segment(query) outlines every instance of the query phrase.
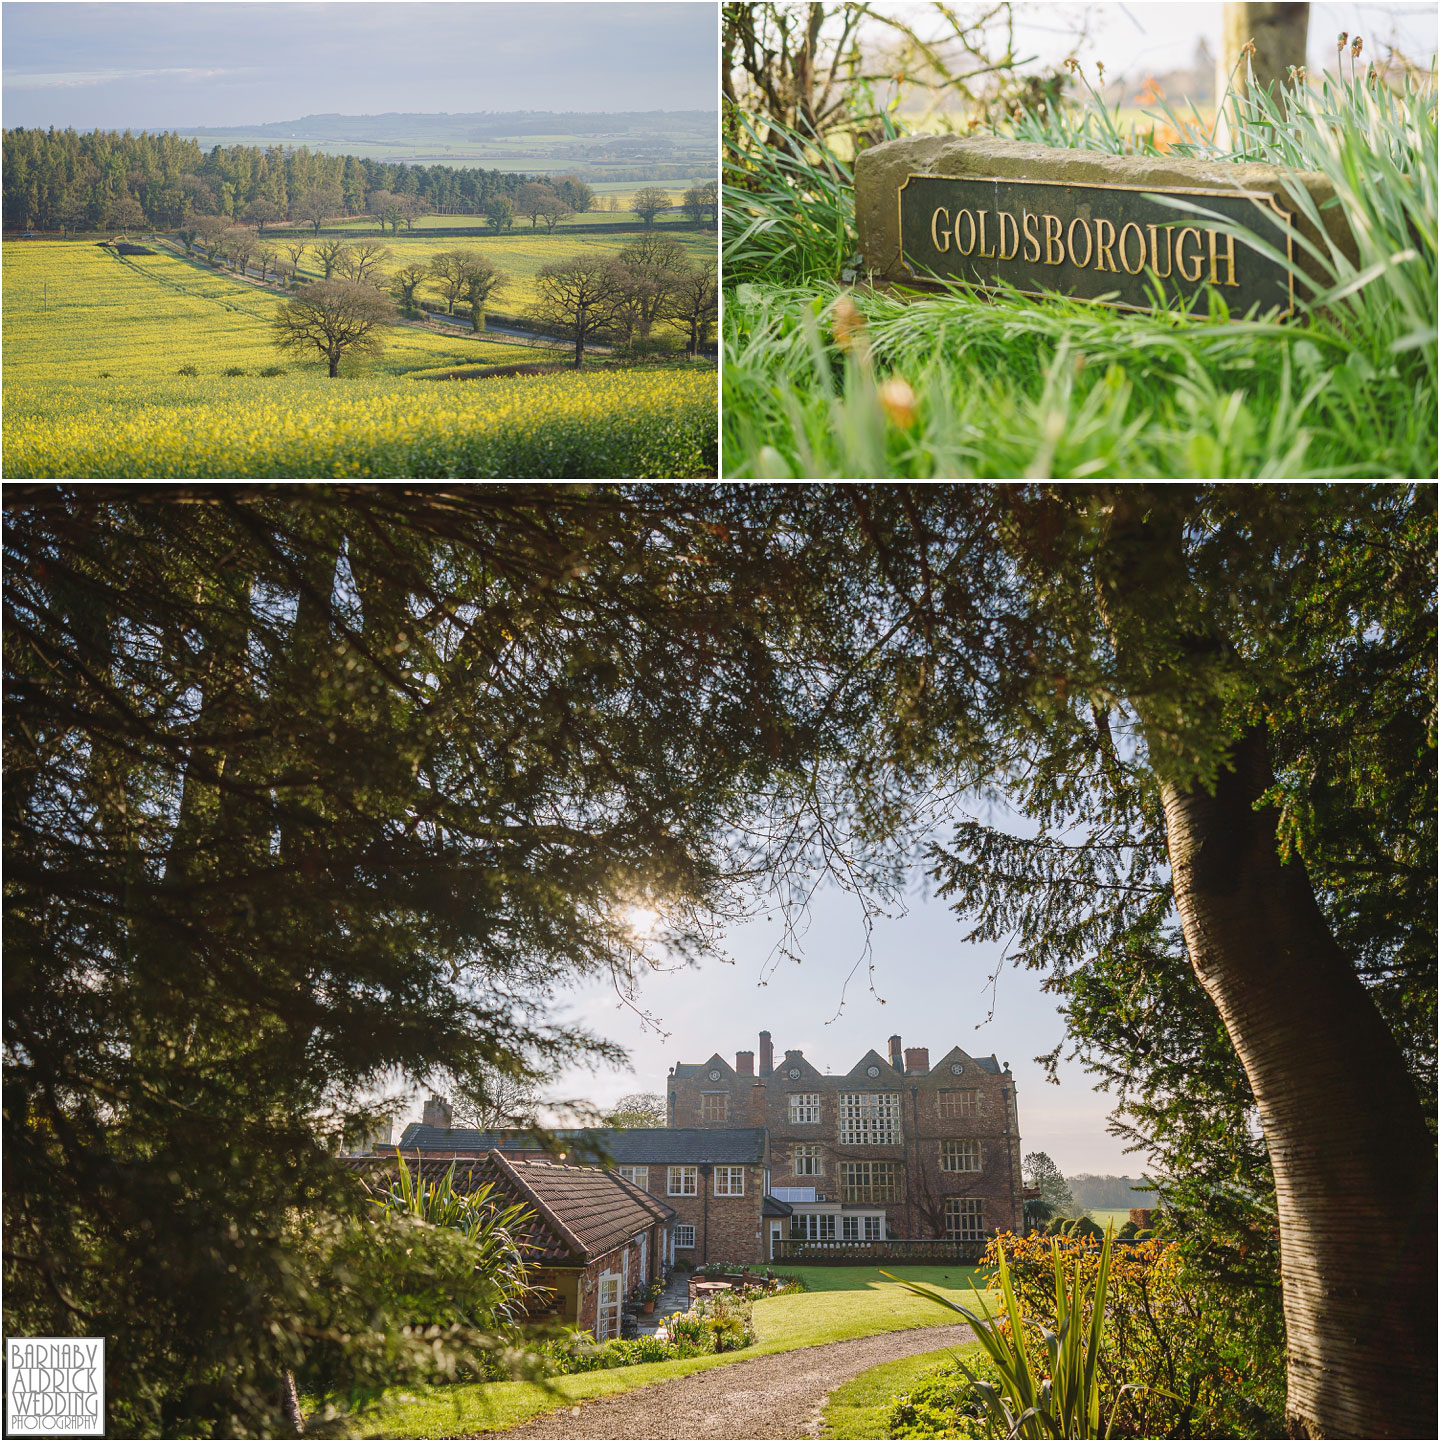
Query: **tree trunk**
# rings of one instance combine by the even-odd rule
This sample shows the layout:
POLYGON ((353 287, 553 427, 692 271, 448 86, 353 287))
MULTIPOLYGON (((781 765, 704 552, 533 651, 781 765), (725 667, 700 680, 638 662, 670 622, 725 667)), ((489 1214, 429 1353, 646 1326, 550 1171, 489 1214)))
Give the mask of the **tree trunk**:
POLYGON ((1287 1412, 1290 1434, 1302 1437, 1433 1437, 1436 1411, 1436 1158, 1413 1086, 1390 1030, 1330 934, 1301 861, 1281 864, 1276 844, 1277 812, 1254 804, 1272 782, 1266 735, 1257 726, 1232 747, 1233 770, 1221 773, 1212 796, 1203 787, 1162 786, 1175 898, 1195 973, 1216 1005, 1243 1064, 1259 1107, 1276 1186, 1288 1355, 1287 1412))
POLYGON ((1309 13, 1310 5, 1305 3, 1224 3, 1221 44, 1217 65, 1217 102, 1228 82, 1234 94, 1248 93, 1251 71, 1257 88, 1266 89, 1274 82, 1285 82, 1291 66, 1298 68, 1306 64, 1309 13), (1243 47, 1253 41, 1256 48, 1248 68, 1242 58, 1243 47))
POLYGON ((339 357, 333 354, 328 357, 329 373, 330 378, 338 378, 338 369, 339 357))
POLYGON ((584 335, 583 330, 577 330, 575 356, 574 365, 576 369, 581 368, 583 363, 584 345, 584 335))

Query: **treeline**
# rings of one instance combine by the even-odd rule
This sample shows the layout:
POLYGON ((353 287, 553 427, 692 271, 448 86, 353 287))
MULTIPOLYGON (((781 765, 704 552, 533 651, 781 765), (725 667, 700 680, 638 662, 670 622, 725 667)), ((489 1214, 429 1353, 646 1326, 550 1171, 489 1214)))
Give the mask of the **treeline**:
POLYGON ((1158 1194, 1152 1190, 1141 1190, 1143 1181, 1122 1176, 1087 1174, 1079 1174, 1066 1178, 1076 1205, 1081 1209, 1155 1208, 1158 1204, 1158 1194))
POLYGON ((370 197, 380 191, 398 197, 403 209, 481 213, 499 198, 515 200, 522 187, 536 179, 523 174, 477 168, 391 163, 349 155, 326 155, 301 147, 216 146, 208 151, 175 133, 85 132, 17 128, 3 131, 3 216, 6 227, 44 230, 149 228, 174 230, 198 215, 211 215, 263 224, 283 220, 312 223, 338 214, 365 214, 370 197))

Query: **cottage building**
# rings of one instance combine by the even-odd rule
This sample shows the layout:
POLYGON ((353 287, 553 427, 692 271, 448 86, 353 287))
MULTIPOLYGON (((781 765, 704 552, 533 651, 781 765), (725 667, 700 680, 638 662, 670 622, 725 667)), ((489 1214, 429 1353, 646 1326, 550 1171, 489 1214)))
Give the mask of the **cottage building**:
MULTIPOLYGON (((601 1341, 621 1335, 621 1306, 634 1290, 663 1275, 671 1260, 671 1230, 675 1209, 632 1184, 617 1172, 540 1160, 514 1160, 494 1150, 466 1158, 444 1158, 421 1154, 403 1161, 426 1182, 440 1181, 454 1165, 454 1188, 467 1194, 490 1183, 501 1206, 521 1204, 532 1216, 520 1235, 535 1292, 529 1309, 532 1318, 549 1318, 590 1331, 601 1341)), ((370 1169, 382 1164, 374 1158, 351 1164, 370 1169)))

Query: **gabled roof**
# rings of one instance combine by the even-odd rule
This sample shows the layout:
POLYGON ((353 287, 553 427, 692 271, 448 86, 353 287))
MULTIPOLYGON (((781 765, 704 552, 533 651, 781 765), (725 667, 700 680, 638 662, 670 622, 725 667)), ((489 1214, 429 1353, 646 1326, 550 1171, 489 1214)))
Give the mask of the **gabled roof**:
MULTIPOLYGON (((453 1164, 455 1190, 468 1194, 491 1184, 501 1205, 519 1204, 530 1210, 533 1218, 522 1228, 521 1237, 531 1260, 558 1265, 582 1265, 618 1247, 645 1228, 674 1216, 673 1209, 615 1174, 591 1167, 568 1166, 542 1161, 511 1161, 492 1151, 479 1158, 455 1161, 409 1157, 404 1163, 428 1183, 444 1179, 453 1164)), ((358 1158, 352 1165, 363 1174, 394 1172, 397 1163, 358 1158)))
POLYGON ((873 1084, 880 1082, 897 1082, 902 1080, 902 1074, 896 1071, 887 1060, 872 1048, 860 1060, 845 1076, 860 1082, 867 1082, 873 1084), (868 1075, 871 1067, 877 1068, 876 1075, 868 1075))
POLYGON ((965 1070, 957 1075, 965 1075, 974 1070, 993 1075, 1002 1075, 1002 1069, 994 1055, 986 1057, 972 1057, 957 1045, 944 1055, 930 1070, 931 1075, 942 1072, 949 1073, 952 1062, 959 1065, 965 1070))
POLYGON ((793 1206, 773 1196, 768 1194, 763 1197, 762 1206, 762 1217, 772 1218, 789 1216, 793 1214, 793 1206))
POLYGON ((786 1052, 782 1061, 775 1064, 772 1074, 791 1083, 797 1083, 811 1077, 823 1080, 823 1076, 815 1066, 807 1060, 799 1049, 793 1049, 786 1052), (798 1069, 801 1073, 801 1077, 791 1078, 788 1073, 793 1069, 798 1069))

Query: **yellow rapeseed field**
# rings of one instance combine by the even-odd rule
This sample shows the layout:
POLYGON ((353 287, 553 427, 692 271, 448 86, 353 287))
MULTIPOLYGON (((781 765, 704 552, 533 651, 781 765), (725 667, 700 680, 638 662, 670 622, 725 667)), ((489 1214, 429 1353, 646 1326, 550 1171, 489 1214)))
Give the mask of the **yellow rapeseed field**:
POLYGON ((318 376, 171 379, 161 384, 117 381, 41 387, 7 387, 4 468, 7 477, 666 477, 712 471, 716 463, 716 384, 713 372, 628 370, 449 382, 366 379, 340 383, 318 376))
POLYGON ((44 243, 4 246, 4 474, 8 477, 666 477, 716 470, 717 402, 714 369, 570 372, 464 381, 421 379, 461 367, 554 360, 556 353, 396 328, 383 361, 333 381, 317 366, 286 365, 285 373, 264 378, 259 372, 278 363, 267 326, 279 298, 166 254, 123 259, 90 244, 44 243), (192 378, 175 372, 190 363, 200 372, 192 378))

